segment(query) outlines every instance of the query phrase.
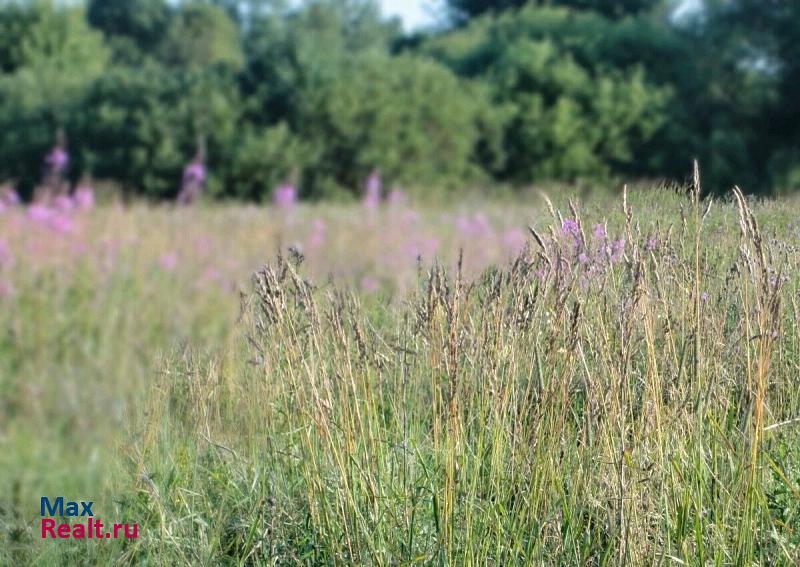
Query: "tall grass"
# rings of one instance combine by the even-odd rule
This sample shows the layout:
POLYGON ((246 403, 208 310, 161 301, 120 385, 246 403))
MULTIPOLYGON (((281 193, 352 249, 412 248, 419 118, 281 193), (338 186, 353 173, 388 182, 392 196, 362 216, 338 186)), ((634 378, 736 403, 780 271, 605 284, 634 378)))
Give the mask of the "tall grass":
MULTIPOLYGON (((650 251, 626 200, 619 228, 629 244, 625 259, 585 279, 558 229, 507 268, 487 271, 476 283, 436 265, 425 274, 418 290, 402 303, 375 306, 335 286, 317 290, 302 279, 300 266, 284 259, 258 272, 244 327, 253 364, 248 371, 196 370, 190 379, 166 382, 153 403, 168 410, 187 436, 198 441, 191 467, 206 461, 208 477, 188 481, 205 512, 168 506, 155 523, 178 539, 158 538, 156 556, 212 563, 222 554, 247 564, 275 560, 303 563, 584 564, 792 564, 800 557, 797 426, 785 422, 800 415, 797 376, 796 289, 786 290, 785 271, 796 264, 796 249, 765 238, 744 198, 736 192, 738 224, 713 228, 695 189, 683 216, 650 251), (195 547, 199 531, 186 516, 210 514, 207 547, 195 547), (218 491, 231 506, 210 510, 205 500, 218 491), (544 266, 551 266, 541 278, 533 274, 544 266), (715 232, 727 246, 709 238, 715 232)), ((155 466, 181 478, 185 471, 162 451, 173 442, 174 428, 152 419, 138 466, 149 479, 155 466)), ((163 491, 143 505, 143 511, 165 505, 163 491)), ((590 224, 575 208, 571 215, 581 228, 590 224)))
POLYGON ((800 426, 797 240, 784 230, 789 204, 749 204, 740 192, 722 203, 701 202, 698 176, 687 196, 628 194, 613 210, 571 203, 562 209, 548 202, 549 218, 537 217, 527 249, 512 261, 472 276, 461 261, 420 266, 417 284, 404 294, 362 294, 349 285, 310 282, 300 253, 280 257, 255 273, 251 291, 242 297, 239 321, 223 349, 183 349, 166 356, 150 383, 146 401, 128 416, 120 447, 125 473, 117 475, 112 509, 120 521, 139 521, 141 539, 107 546, 62 546, 57 553, 73 562, 117 561, 177 565, 350 564, 533 565, 795 565, 800 554, 800 426))

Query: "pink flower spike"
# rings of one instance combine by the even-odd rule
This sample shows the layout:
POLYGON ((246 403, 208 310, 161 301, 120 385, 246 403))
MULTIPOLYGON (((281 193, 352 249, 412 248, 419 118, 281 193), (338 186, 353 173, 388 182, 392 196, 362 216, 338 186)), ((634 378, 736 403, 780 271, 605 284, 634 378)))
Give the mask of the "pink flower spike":
POLYGON ((173 253, 168 253, 162 255, 159 259, 159 266, 165 271, 171 272, 174 271, 178 263, 178 259, 177 254, 173 253))
POLYGON ((69 196, 65 195, 59 195, 54 199, 54 204, 55 208, 62 212, 68 212, 73 210, 74 206, 73 200, 69 196))
POLYGON ((376 170, 368 177, 365 183, 365 197, 363 203, 366 208, 372 210, 378 207, 380 203, 382 187, 382 184, 380 176, 376 170))
POLYGON ((73 198, 76 209, 84 211, 89 210, 93 208, 95 204, 95 200, 94 191, 92 187, 86 184, 81 184, 76 189, 73 198))
POLYGON ((280 208, 287 209, 291 208, 296 204, 297 196, 296 188, 292 185, 287 183, 279 186, 275 189, 273 196, 273 204, 280 208))
POLYGON ((34 204, 27 208, 27 214, 28 218, 37 223, 46 223, 50 221, 55 212, 47 206, 38 204, 34 204))

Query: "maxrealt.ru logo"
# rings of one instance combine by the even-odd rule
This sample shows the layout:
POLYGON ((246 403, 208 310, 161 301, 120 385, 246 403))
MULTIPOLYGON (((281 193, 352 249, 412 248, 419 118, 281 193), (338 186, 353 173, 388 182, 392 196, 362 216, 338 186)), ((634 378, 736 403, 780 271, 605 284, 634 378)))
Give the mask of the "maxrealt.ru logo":
POLYGON ((128 524, 114 523, 109 526, 109 531, 104 530, 105 525, 94 517, 93 507, 94 501, 65 501, 64 497, 60 496, 52 500, 47 497, 41 497, 40 513, 42 517, 41 534, 42 539, 116 539, 121 538, 136 539, 138 535, 138 524, 128 524), (70 522, 57 522, 53 517, 70 518, 70 522), (74 518, 80 519, 78 521, 72 520, 74 518))

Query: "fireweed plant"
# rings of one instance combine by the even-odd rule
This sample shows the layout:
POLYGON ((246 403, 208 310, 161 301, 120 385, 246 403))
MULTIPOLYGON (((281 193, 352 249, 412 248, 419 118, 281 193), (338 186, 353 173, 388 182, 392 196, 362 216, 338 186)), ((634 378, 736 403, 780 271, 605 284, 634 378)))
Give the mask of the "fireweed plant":
MULTIPOLYGON (((304 225, 307 238, 258 270, 240 298, 237 322, 205 343, 165 352, 127 411, 111 484, 116 518, 139 522, 139 539, 97 547, 25 548, 18 556, 74 561, 111 561, 180 565, 367 564, 510 565, 792 565, 800 555, 800 397, 798 386, 798 235, 790 222, 798 203, 751 203, 738 191, 718 204, 701 200, 698 175, 686 194, 626 193, 615 207, 545 202, 517 253, 501 261, 488 244, 512 242, 490 211, 449 215, 448 232, 437 231, 442 215, 376 210, 373 216, 340 208, 323 219, 299 206, 285 231, 304 225), (349 276, 319 277, 319 266, 338 237, 361 249, 349 276), (363 235, 383 233, 372 226, 396 232, 389 259, 363 235), (437 238, 435 258, 413 260, 406 246, 418 253, 437 238), (408 260, 414 274, 388 280, 388 270, 408 260), (476 240, 482 233, 487 250, 462 245, 476 240)), ((170 282, 200 253, 166 262, 170 282)), ((201 329, 210 313, 186 319, 201 329)), ((212 231, 229 225, 204 223, 212 231)))

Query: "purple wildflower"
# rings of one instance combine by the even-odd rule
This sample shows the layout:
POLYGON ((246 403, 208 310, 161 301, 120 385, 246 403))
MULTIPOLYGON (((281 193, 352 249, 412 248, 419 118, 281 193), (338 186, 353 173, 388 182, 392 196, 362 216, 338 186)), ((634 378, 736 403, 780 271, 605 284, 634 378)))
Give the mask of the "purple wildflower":
POLYGON ((74 222, 70 217, 62 212, 56 212, 51 218, 49 224, 50 229, 61 234, 68 234, 74 232, 74 222))
POLYGON ((562 221, 562 234, 568 237, 572 240, 572 244, 574 248, 579 248, 582 243, 580 228, 576 220, 570 219, 566 219, 562 221))
POLYGON ((577 258, 579 263, 581 264, 585 264, 589 261, 589 257, 584 253, 580 253, 577 258))
POLYGON ((700 296, 700 300, 704 303, 706 303, 709 299, 709 295, 707 292, 703 291, 700 296))
POLYGON ((366 180, 365 185, 365 195, 363 203, 367 209, 373 209, 377 208, 380 202, 382 186, 382 182, 379 174, 377 171, 373 171, 366 180))
POLYGON ((19 205, 21 201, 19 195, 11 186, 8 186, 0 188, 0 202, 1 202, 10 207, 19 205))
POLYGON ((593 226, 593 237, 598 240, 604 240, 606 237, 606 230, 604 224, 597 224, 593 226))
POLYGON ((55 197, 53 204, 56 209, 62 212, 68 212, 72 210, 74 206, 73 200, 69 196, 61 194, 55 197))
POLYGON ((34 204, 27 208, 27 216, 33 221, 42 224, 49 222, 55 213, 56 212, 44 205, 38 204, 34 204))
POLYGON ((484 214, 480 213, 476 213, 471 217, 462 215, 457 219, 456 224, 458 228, 465 236, 472 237, 486 237, 491 231, 491 227, 488 220, 484 214))
POLYGON ((276 188, 273 195, 273 203, 278 207, 284 209, 290 209, 295 205, 297 198, 297 192, 295 186, 289 183, 284 183, 276 188))
POLYGON ((206 169, 202 162, 198 160, 194 160, 185 167, 183 174, 183 183, 196 183, 201 184, 205 181, 207 174, 206 169))
POLYGON ((174 271, 178 263, 178 259, 177 254, 173 253, 167 253, 160 256, 159 260, 159 264, 160 268, 164 270, 169 272, 174 271))
POLYGON ((320 249, 324 244, 326 240, 326 236, 327 228, 325 222, 317 218, 313 223, 313 229, 308 238, 307 247, 309 251, 314 251, 320 249))
POLYGON ((580 230, 577 221, 570 219, 564 219, 562 222, 562 233, 566 235, 571 235, 576 237, 580 237, 580 230))
POLYGON ((506 231, 503 236, 504 245, 509 249, 512 254, 517 255, 523 250, 526 242, 526 238, 524 232, 518 228, 513 228, 506 231))
POLYGON ((93 208, 95 203, 94 191, 90 184, 82 183, 76 188, 73 198, 74 203, 76 208, 79 210, 85 211, 93 208))
POLYGON ((649 238, 646 242, 645 246, 645 250, 648 251, 652 251, 656 250, 657 242, 655 238, 649 238))
POLYGON ((617 262, 621 260, 624 254, 625 246, 625 241, 624 239, 625 238, 613 241, 611 247, 611 262, 617 262))
POLYGON ((60 174, 65 170, 69 162, 69 155, 61 145, 56 145, 48 154, 45 159, 45 163, 53 173, 60 174))

